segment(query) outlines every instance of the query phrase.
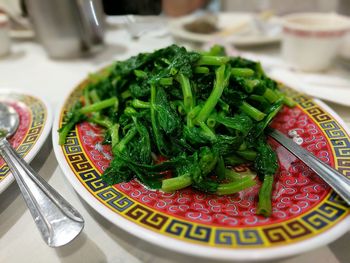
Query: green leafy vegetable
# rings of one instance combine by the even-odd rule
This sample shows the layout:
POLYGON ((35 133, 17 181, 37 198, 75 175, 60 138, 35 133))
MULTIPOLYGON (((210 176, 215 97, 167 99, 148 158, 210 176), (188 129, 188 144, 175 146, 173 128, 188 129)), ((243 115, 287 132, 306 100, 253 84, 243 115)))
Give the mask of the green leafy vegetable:
POLYGON ((201 53, 188 51, 182 47, 173 45, 150 53, 142 53, 123 61, 118 61, 99 74, 91 75, 80 102, 76 103, 65 115, 64 124, 59 131, 59 143, 64 144, 69 133, 78 122, 86 121, 99 125, 106 130, 104 143, 111 144, 113 157, 109 167, 101 178, 110 185, 137 179, 148 187, 170 192, 189 187, 212 194, 223 195, 236 193, 256 184, 257 180, 261 180, 262 184, 259 194, 258 213, 268 217, 271 213, 271 197, 274 175, 278 167, 276 155, 266 141, 264 133, 265 129, 284 104, 293 106, 293 101, 278 90, 278 85, 266 76, 259 63, 242 58, 226 56, 224 48, 220 46, 214 46, 210 51, 201 53), (230 167, 245 163, 252 163, 258 176, 237 174, 230 167))

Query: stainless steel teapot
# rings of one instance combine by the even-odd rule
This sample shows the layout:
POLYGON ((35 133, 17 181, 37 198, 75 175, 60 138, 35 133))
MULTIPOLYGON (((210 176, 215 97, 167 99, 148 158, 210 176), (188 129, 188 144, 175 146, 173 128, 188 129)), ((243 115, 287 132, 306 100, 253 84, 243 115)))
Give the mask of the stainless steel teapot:
POLYGON ((78 57, 84 55, 93 53, 101 49, 103 45, 104 33, 104 14, 101 0, 25 0, 26 5, 29 17, 33 25, 34 30, 38 39, 42 44, 50 57, 55 58, 61 58, 65 59, 78 57))

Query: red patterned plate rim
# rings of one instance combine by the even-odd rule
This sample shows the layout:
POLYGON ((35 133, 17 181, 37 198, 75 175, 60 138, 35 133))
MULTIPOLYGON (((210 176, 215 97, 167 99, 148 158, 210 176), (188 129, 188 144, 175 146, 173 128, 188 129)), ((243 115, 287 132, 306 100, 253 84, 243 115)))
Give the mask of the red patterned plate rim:
MULTIPOLYGON (((27 91, 23 91, 18 89, 7 88, 9 89, 0 89, 0 102, 8 103, 15 108, 19 115, 20 119, 20 125, 14 136, 10 140, 11 144, 15 147, 17 152, 23 157, 26 162, 30 162, 36 155, 42 146, 50 132, 52 123, 52 114, 49 105, 41 98, 27 91)), ((0 164, 0 194, 14 181, 14 178, 7 166, 1 159, 0 164)))
MULTIPOLYGON (((349 229, 350 219, 348 215, 349 209, 335 193, 326 187, 315 189, 314 196, 317 196, 317 192, 322 192, 323 196, 299 217, 290 217, 286 220, 276 221, 266 225, 261 222, 253 226, 249 225, 241 225, 231 226, 216 224, 206 224, 160 211, 146 205, 135 198, 121 186, 111 187, 106 186, 100 179, 98 165, 104 166, 90 159, 97 153, 86 152, 90 143, 82 142, 85 138, 90 138, 84 132, 84 124, 70 134, 68 141, 63 147, 58 146, 58 137, 56 132, 53 133, 53 138, 55 154, 64 173, 77 192, 96 210, 114 224, 139 237, 160 246, 183 253, 219 259, 248 259, 252 260, 277 258, 303 252, 335 240, 349 229)), ((342 120, 330 109, 320 101, 311 99, 290 89, 285 90, 299 103, 297 108, 301 113, 299 121, 305 118, 314 126, 306 135, 312 135, 312 129, 321 131, 324 138, 318 144, 308 144, 305 134, 294 134, 294 139, 303 139, 306 147, 321 147, 319 153, 324 152, 318 157, 325 158, 322 154, 328 153, 328 162, 346 175, 349 175, 349 162, 347 158, 350 142, 348 133, 342 120)), ((57 112, 54 127, 55 131, 60 127, 65 108, 80 96, 82 88, 86 85, 85 81, 72 91, 57 112)), ((276 128, 283 129, 285 124, 283 118, 275 123, 276 128)), ((94 127, 87 127, 89 133, 93 132, 94 127)), ((323 186, 322 182, 318 184, 323 186)))

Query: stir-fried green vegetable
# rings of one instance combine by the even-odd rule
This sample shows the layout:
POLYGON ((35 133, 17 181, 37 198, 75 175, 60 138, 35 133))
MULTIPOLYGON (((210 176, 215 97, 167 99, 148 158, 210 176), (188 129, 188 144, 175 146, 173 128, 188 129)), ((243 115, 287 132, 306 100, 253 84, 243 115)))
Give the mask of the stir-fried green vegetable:
POLYGON ((247 174, 237 174, 230 167, 244 163, 252 163, 262 184, 259 194, 258 213, 268 216, 271 212, 271 194, 274 175, 278 166, 276 156, 266 141, 264 130, 283 105, 288 103, 291 107, 292 102, 279 91, 275 82, 266 76, 259 63, 237 57, 225 56, 223 48, 216 46, 206 53, 189 52, 184 48, 173 45, 150 53, 143 53, 124 61, 117 62, 99 75, 91 75, 89 84, 84 90, 82 100, 78 103, 66 114, 65 123, 59 131, 59 143, 64 144, 68 133, 78 122, 85 121, 97 124, 105 128, 105 143, 111 144, 114 157, 109 168, 103 173, 103 180, 110 184, 114 184, 131 180, 136 178, 148 187, 170 192, 190 186, 205 192, 221 195, 232 194, 255 185, 257 179, 252 172, 247 174))

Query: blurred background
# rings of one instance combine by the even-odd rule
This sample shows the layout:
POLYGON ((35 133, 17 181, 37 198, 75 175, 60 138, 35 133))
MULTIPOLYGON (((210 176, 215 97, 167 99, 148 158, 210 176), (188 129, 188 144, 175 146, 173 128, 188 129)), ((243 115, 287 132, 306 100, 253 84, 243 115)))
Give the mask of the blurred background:
MULTIPOLYGON (((267 0, 196 0, 180 0, 180 1, 164 0, 101 0, 105 13, 109 15, 136 14, 144 15, 159 14, 162 12, 169 15, 182 15, 190 13, 200 8, 206 8, 209 6, 217 10, 226 11, 260 11, 267 8, 274 9, 277 14, 282 14, 305 11, 318 11, 322 12, 331 11, 337 11, 346 15, 349 10, 350 3, 346 0, 267 0)), ((27 16, 26 2, 31 2, 34 0, 0 0, 0 7, 3 11, 7 11, 16 16, 27 16)))
MULTIPOLYGON (((0 0, 0 89, 16 90, 42 96, 56 112, 67 95, 90 73, 96 72, 117 60, 123 60, 142 52, 151 52, 175 43, 196 50, 206 50, 215 44, 223 45, 230 56, 240 56, 260 62, 269 76, 312 97, 324 100, 342 119, 345 126, 350 127, 350 34, 350 0, 0 0)), ((90 262, 125 262, 132 263, 147 262, 164 263, 169 254, 151 246, 149 254, 142 251, 143 242, 135 238, 129 243, 125 238, 125 233, 117 229, 107 220, 96 213, 81 201, 68 186, 52 152, 44 165, 46 177, 50 179, 56 189, 71 197, 86 219, 87 225, 84 236, 73 245, 57 251, 47 249, 28 225, 30 216, 14 186, 2 195, 0 242, 3 248, 0 254, 0 262, 21 262, 30 260, 37 262, 80 262, 82 258, 90 262), (165 254, 157 259, 156 254, 165 254)), ((348 232, 345 238, 311 252, 283 261, 287 263, 311 262, 326 263, 349 262, 349 245, 350 236, 348 232)), ((176 253, 174 262, 180 261, 176 253)))
MULTIPOLYGON (((217 13, 221 12, 256 13, 260 13, 268 11, 270 15, 281 16, 292 13, 301 12, 335 12, 346 15, 350 15, 350 1, 344 0, 242 0, 179 0, 175 1, 169 0, 63 0, 53 0, 49 1, 41 0, 0 0, 0 13, 6 14, 8 18, 12 36, 33 36, 33 31, 37 32, 37 36, 44 46, 48 46, 44 38, 53 37, 57 34, 61 34, 65 35, 79 32, 89 36, 84 37, 85 46, 92 45, 93 42, 102 42, 102 36, 104 29, 104 16, 125 16, 130 15, 151 16, 157 16, 163 18, 172 18, 181 16, 206 12, 217 13), (73 31, 72 27, 80 27, 73 31), (57 31, 55 34, 49 31, 57 31), (88 39, 89 37, 95 40, 88 39)), ((135 22, 129 17, 129 22, 135 22)), ((54 44, 52 40, 49 44, 54 44)), ((143 24, 148 21, 142 21, 143 24)))
MULTIPOLYGON (((197 0, 28 0, 0 0, 0 61, 16 56, 16 49, 26 46, 31 50, 40 46, 50 60, 64 60, 69 61, 81 58, 88 58, 102 64, 107 64, 116 59, 122 59, 139 52, 150 51, 174 43, 196 50, 207 49, 215 43, 225 46, 230 55, 239 55, 251 59, 261 61, 266 70, 272 73, 274 69, 285 69, 290 71, 313 72, 327 72, 331 75, 346 76, 350 67, 350 38, 348 33, 350 28, 350 1, 345 0, 197 0), (299 13, 302 17, 294 18, 299 13), (320 15, 315 18, 315 13, 320 15)), ((347 86, 349 81, 342 81, 337 86, 347 86)), ((344 99, 344 95, 338 95, 344 99)), ((279 72, 278 76, 284 75, 279 72)), ((320 96, 318 90, 316 95, 320 96)))
MULTIPOLYGON (((37 38, 44 46, 52 57, 60 57, 64 54, 54 54, 54 49, 49 45, 54 45, 58 37, 65 37, 67 42, 59 41, 64 49, 69 45, 74 45, 73 35, 81 34, 79 43, 86 49, 102 41, 105 29, 104 16, 129 16, 122 21, 129 24, 137 20, 129 15, 150 16, 156 16, 160 18, 171 18, 206 12, 216 15, 220 12, 253 13, 258 14, 269 11, 270 16, 280 16, 297 12, 335 12, 346 15, 350 15, 350 1, 344 0, 250 0, 179 0, 175 1, 169 0, 55 0, 48 1, 42 0, 0 0, 0 13, 5 14, 9 20, 10 34, 14 37, 22 38, 27 37, 33 37, 35 32, 37 38), (70 35, 71 41, 66 37, 70 35), (50 42, 47 38, 52 38, 50 42)), ((74 53, 67 50, 68 57, 74 53)), ((143 20, 143 24, 150 22, 143 20)))

